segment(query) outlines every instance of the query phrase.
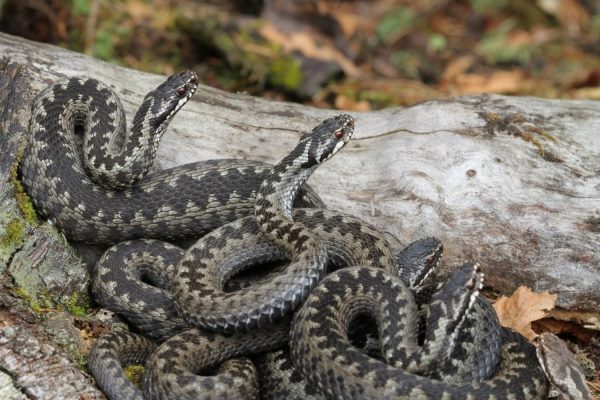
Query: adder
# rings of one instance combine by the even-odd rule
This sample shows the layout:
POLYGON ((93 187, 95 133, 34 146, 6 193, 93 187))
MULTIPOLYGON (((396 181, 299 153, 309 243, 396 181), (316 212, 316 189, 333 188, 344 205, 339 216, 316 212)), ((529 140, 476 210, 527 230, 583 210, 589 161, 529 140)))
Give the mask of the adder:
MULTIPOLYGON (((197 86, 197 78, 192 73, 184 73, 171 78, 146 97, 133 122, 132 135, 109 140, 107 133, 110 127, 122 128, 125 124, 120 105, 109 89, 95 80, 75 78, 51 87, 38 96, 34 102, 30 131, 30 143, 20 168, 23 181, 40 213, 50 219, 71 238, 89 242, 108 243, 141 236, 177 239, 191 235, 200 235, 215 226, 247 214, 253 204, 257 213, 257 220, 264 233, 279 243, 284 254, 292 260, 292 267, 285 274, 285 279, 277 277, 261 283, 263 290, 245 297, 256 302, 260 307, 249 307, 241 303, 239 295, 223 295, 221 304, 228 304, 238 310, 223 317, 218 314, 197 317, 207 328, 217 330, 252 330, 258 327, 268 330, 302 303, 323 276, 328 252, 302 224, 293 220, 291 210, 294 194, 316 166, 339 150, 349 137, 345 131, 352 119, 346 116, 338 117, 347 124, 328 133, 339 139, 318 146, 319 136, 303 135, 298 147, 302 152, 293 152, 276 167, 266 172, 253 164, 238 164, 232 169, 223 169, 221 162, 210 162, 198 173, 196 166, 189 166, 144 177, 155 151, 158 140, 174 114, 189 98, 197 86), (231 195, 227 200, 215 199, 217 189, 209 188, 205 204, 192 198, 195 193, 165 200, 170 187, 195 187, 198 183, 210 185, 210 176, 243 174, 247 170, 252 170, 257 182, 262 182, 260 192, 255 185, 247 193, 249 207, 239 215, 232 205, 240 202, 235 191, 218 191, 231 195), (84 155, 75 149, 77 138, 71 132, 82 128, 93 134, 84 136, 84 155), (290 185, 281 178, 291 172, 290 166, 305 167, 308 171, 296 170, 298 178, 290 185), (210 212, 202 211, 208 203, 217 205, 210 212), (115 183, 115 176, 125 176, 124 183, 115 183), (145 149, 127 155, 123 149, 145 149), (92 178, 84 177, 84 169, 91 173, 92 178), (147 212, 141 208, 154 203, 147 212)), ((189 296, 184 291, 202 279, 183 263, 178 278, 174 281, 178 308, 188 320, 195 320, 186 309, 189 296)), ((415 393, 426 390, 424 381, 418 380, 412 388, 415 393)), ((410 380, 398 375, 395 389, 404 387, 410 380)), ((374 380, 358 383, 358 390, 366 390, 374 380)), ((528 357, 527 352, 517 346, 517 357, 528 357)), ((467 386, 463 394, 476 393, 476 386, 467 386)), ((506 357, 508 367, 514 367, 514 358, 506 357)), ((324 321, 312 322, 314 327, 320 328, 324 321)), ((320 290, 310 295, 311 300, 324 291, 320 290)), ((347 289, 351 291, 352 280, 345 283, 347 289)), ((326 278, 320 289, 334 278, 326 278)), ((521 385, 522 381, 515 381, 515 389, 521 385)), ((448 318, 456 310, 448 309, 448 318)), ((331 277, 342 274, 345 268, 331 277)), ((329 347, 325 352, 338 350, 329 347)))
MULTIPOLYGON (((145 97, 127 131, 125 114, 119 98, 110 87, 93 78, 72 77, 51 85, 36 96, 33 102, 29 128, 29 141, 19 167, 22 182, 39 214, 50 221, 71 240, 96 244, 111 244, 135 238, 159 238, 165 240, 196 238, 223 224, 253 214, 256 192, 272 166, 257 161, 233 159, 211 160, 187 164, 151 174, 146 174, 152 165, 161 138, 172 119, 198 88, 198 78, 193 71, 185 71, 172 76, 145 97)), ((322 201, 308 187, 299 197, 298 206, 323 206, 322 201)))

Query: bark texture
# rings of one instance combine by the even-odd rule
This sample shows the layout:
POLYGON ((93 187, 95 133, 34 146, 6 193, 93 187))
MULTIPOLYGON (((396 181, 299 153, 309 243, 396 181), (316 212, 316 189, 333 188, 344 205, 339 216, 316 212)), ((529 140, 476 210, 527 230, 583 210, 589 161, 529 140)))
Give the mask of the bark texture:
MULTIPOLYGON (((405 243, 426 236, 436 236, 443 240, 448 271, 467 260, 479 261, 486 275, 486 285, 505 295, 522 285, 558 294, 558 306, 564 309, 581 311, 587 325, 599 327, 600 289, 600 177, 599 102, 482 95, 421 103, 411 107, 352 114, 356 119, 356 135, 346 149, 312 177, 311 182, 330 208, 354 214, 393 234, 405 243)), ((164 77, 119 67, 59 48, 0 34, 0 141, 0 282, 6 295, 0 306, 0 330, 6 329, 1 320, 8 318, 23 329, 31 328, 11 310, 18 302, 44 308, 45 302, 55 308, 80 306, 88 285, 87 269, 63 238, 50 225, 27 216, 27 199, 20 193, 14 170, 20 144, 25 137, 31 98, 49 84, 67 76, 91 76, 108 83, 119 95, 130 117, 146 93, 160 83, 164 77)), ((249 158, 276 163, 305 131, 338 111, 316 109, 296 104, 275 102, 201 86, 193 98, 176 117, 158 149, 157 169, 204 159, 219 158, 249 158)), ((29 381, 13 379, 17 391, 8 398, 34 397, 29 381)), ((1 364, 0 369, 0 398, 6 381, 17 368, 1 364)), ((13 351, 6 340, 0 342, 0 352, 13 351)), ((69 379, 88 379, 84 374, 69 379)), ((89 399, 96 396, 90 387, 89 399)))

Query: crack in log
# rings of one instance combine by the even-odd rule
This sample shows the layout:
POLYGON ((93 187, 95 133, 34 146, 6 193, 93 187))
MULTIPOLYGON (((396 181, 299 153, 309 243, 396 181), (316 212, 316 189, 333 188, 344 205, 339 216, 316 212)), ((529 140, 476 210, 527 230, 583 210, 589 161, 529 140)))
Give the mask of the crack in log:
POLYGON ((12 400, 23 399, 31 399, 32 397, 27 395, 27 393, 17 384, 18 378, 16 375, 0 365, 0 383, 2 383, 1 375, 7 376, 7 381, 5 385, 0 385, 0 395, 4 398, 12 400))

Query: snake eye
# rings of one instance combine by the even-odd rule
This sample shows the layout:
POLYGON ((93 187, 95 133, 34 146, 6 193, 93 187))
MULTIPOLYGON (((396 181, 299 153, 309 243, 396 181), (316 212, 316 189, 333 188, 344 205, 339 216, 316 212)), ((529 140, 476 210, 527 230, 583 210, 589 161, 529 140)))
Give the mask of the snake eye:
POLYGON ((340 139, 343 138, 344 134, 343 130, 340 129, 340 130, 335 131, 334 134, 336 139, 340 139))
POLYGON ((186 91, 185 87, 181 87, 176 90, 176 94, 180 97, 182 97, 186 92, 186 91))

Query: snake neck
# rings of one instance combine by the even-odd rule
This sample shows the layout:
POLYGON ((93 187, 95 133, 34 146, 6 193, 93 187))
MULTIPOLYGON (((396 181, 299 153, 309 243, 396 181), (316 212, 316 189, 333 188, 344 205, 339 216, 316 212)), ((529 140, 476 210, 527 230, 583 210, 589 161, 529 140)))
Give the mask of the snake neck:
MULTIPOLYGON (((197 86, 198 80, 194 73, 187 71, 171 77, 164 83, 145 97, 132 122, 131 129, 127 132, 125 113, 118 97, 110 87, 94 79, 76 77, 67 79, 49 87, 38 95, 33 103, 30 132, 39 143, 51 143, 59 149, 61 156, 65 154, 74 154, 78 165, 74 167, 77 173, 83 172, 95 183, 110 189, 124 189, 132 186, 146 174, 152 165, 161 138, 175 114, 191 97, 197 86), (82 141, 84 149, 79 149, 82 141)), ((31 150, 45 153, 49 150, 34 148, 31 150)))
POLYGON ((317 168, 319 164, 308 156, 308 146, 306 141, 301 141, 293 152, 284 158, 280 163, 275 166, 267 178, 263 182, 256 196, 255 211, 257 221, 264 234, 276 243, 285 254, 290 258, 314 243, 316 248, 317 238, 302 224, 294 221, 292 217, 292 204, 299 190, 317 168))
MULTIPOLYGON (((151 131, 141 117, 136 118, 131 130, 127 133, 125 116, 122 105, 117 96, 108 86, 94 79, 74 77, 58 83, 46 89, 36 97, 32 109, 32 121, 30 129, 35 136, 40 136, 38 140, 58 142, 64 153, 66 147, 72 154, 80 155, 85 173, 94 183, 113 189, 119 189, 130 186, 143 177, 150 167, 158 145, 158 141, 163 132, 151 131), (79 149, 79 137, 83 137, 83 151, 79 149), (43 127, 55 127, 56 131, 51 131, 43 127), (50 138, 44 138, 50 134, 54 135, 50 138)), ((151 104, 145 101, 138 112, 138 116, 143 110, 149 111, 151 104)))
POLYGON ((166 125, 157 127, 152 124, 152 115, 153 99, 147 95, 136 113, 128 133, 126 127, 126 121, 122 107, 114 92, 111 97, 107 97, 105 104, 110 106, 102 109, 104 115, 99 121, 108 121, 109 126, 89 127, 86 133, 84 159, 86 170, 93 180, 103 186, 113 189, 123 189, 132 186, 145 176, 152 165, 155 158, 159 143, 166 129, 166 125), (116 133, 110 135, 111 139, 104 135, 94 133, 110 130, 116 133))
POLYGON ((316 261, 318 269, 324 269, 323 261, 326 257, 326 251, 324 245, 319 242, 313 233, 302 224, 294 221, 292 217, 292 204, 300 188, 312 174, 318 166, 329 159, 341 149, 351 138, 354 128, 354 119, 345 113, 335 117, 326 119, 311 131, 303 134, 294 150, 287 155, 280 163, 276 165, 261 185, 256 197, 255 210, 257 221, 264 234, 274 242, 291 260, 295 257, 312 257, 309 261, 316 261))

